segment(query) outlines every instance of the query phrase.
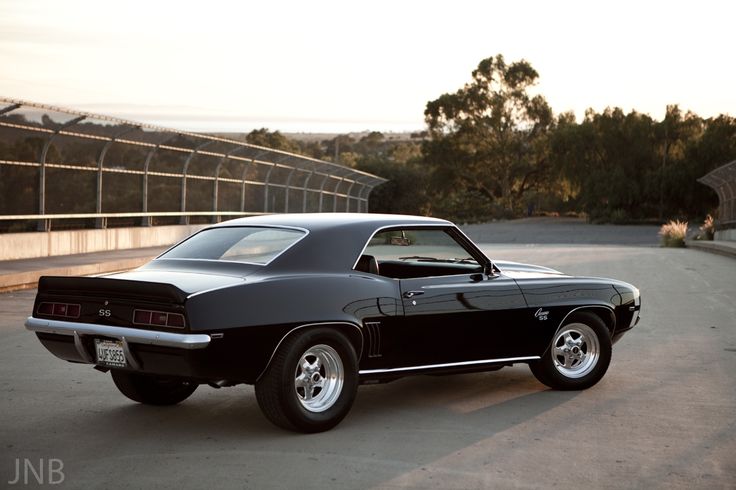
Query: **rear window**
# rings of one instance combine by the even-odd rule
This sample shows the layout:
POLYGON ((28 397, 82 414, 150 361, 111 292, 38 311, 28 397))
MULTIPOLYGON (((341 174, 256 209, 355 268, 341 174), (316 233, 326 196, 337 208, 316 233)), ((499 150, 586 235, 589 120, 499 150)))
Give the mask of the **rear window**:
POLYGON ((306 235, 305 231, 283 228, 249 227, 224 227, 205 230, 193 236, 162 255, 160 258, 173 259, 194 259, 217 260, 261 264, 265 265, 306 235))

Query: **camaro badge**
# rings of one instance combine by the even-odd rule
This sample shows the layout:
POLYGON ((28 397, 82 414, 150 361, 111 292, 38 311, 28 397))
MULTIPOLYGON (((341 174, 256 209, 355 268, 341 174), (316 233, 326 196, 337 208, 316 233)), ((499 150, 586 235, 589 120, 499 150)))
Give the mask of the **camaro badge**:
POLYGON ((546 321, 548 318, 549 311, 543 311, 541 307, 535 312, 534 316, 539 320, 542 321, 546 321))

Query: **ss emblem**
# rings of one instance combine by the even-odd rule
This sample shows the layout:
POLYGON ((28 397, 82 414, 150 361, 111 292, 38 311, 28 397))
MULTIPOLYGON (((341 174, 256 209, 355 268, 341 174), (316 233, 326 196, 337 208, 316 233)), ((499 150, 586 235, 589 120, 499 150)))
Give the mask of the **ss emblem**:
POLYGON ((107 309, 101 309, 98 311, 98 315, 101 317, 110 317, 111 315, 111 310, 107 309))

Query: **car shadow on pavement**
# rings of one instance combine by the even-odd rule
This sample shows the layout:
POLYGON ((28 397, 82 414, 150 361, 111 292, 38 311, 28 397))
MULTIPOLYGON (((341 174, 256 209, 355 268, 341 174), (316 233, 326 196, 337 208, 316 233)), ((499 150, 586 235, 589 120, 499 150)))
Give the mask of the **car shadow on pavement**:
MULTIPOLYGON (((573 399, 580 392, 562 392, 550 390, 537 382, 527 370, 514 368, 497 372, 440 376, 422 376, 405 378, 386 384, 360 386, 352 410, 338 427, 324 434, 340 431, 373 431, 399 427, 403 430, 420 430, 429 423, 434 428, 465 426, 475 432, 479 427, 486 437, 489 432, 500 431, 534 417, 548 410, 573 399)), ((128 436, 159 436, 167 438, 220 437, 227 439, 290 436, 294 434, 272 426, 261 413, 252 386, 239 386, 217 390, 203 386, 189 399, 176 406, 166 407, 147 406, 131 402, 118 393, 114 393, 116 406, 105 410, 84 410, 87 423, 109 427, 128 436)))
POLYGON ((505 429, 573 399, 579 392, 564 392, 550 390, 535 380, 526 368, 515 368, 495 372, 445 376, 424 376, 401 379, 389 384, 363 387, 359 391, 358 398, 349 417, 349 424, 372 424, 385 425, 393 420, 400 421, 404 427, 421 427, 424 423, 423 416, 431 416, 433 427, 445 423, 451 426, 463 425, 472 426, 479 424, 484 432, 505 429))
MULTIPOLYGON (((480 424, 485 434, 494 427, 502 430, 571 400, 579 392, 558 392, 547 389, 536 381, 527 370, 504 370, 498 372, 454 375, 450 376, 422 376, 405 378, 386 384, 361 386, 352 409, 338 427, 327 433, 346 430, 373 431, 400 425, 404 430, 419 429, 430 419, 433 427, 462 425, 473 426, 480 424)), ((162 407, 142 405, 128 400, 119 393, 111 394, 113 406, 80 409, 81 413, 69 414, 78 422, 81 415, 87 424, 106 427, 107 435, 134 439, 138 437, 164 437, 169 440, 178 438, 219 437, 227 439, 289 436, 294 434, 272 426, 261 413, 252 386, 239 386, 217 390, 202 385, 190 399, 174 406, 162 407)), ((65 415, 59 414, 57 421, 61 422, 65 415)))
MULTIPOLYGON (((65 450, 71 479, 79 483, 92 482, 100 471, 122 472, 127 465, 136 465, 150 472, 158 465, 175 465, 188 473, 182 477, 192 485, 207 475, 192 472, 198 461, 207 461, 212 469, 223 468, 229 472, 225 486, 238 485, 246 479, 256 487, 273 487, 275 470, 282 482, 299 481, 305 471, 316 478, 328 477, 310 471, 316 460, 331 462, 328 483, 342 482, 341 488, 365 488, 385 484, 530 420, 573 400, 580 393, 551 391, 539 384, 525 368, 518 367, 497 372, 446 376, 422 376, 402 379, 388 384, 360 387, 355 404, 345 420, 333 430, 319 434, 305 435, 282 430, 271 425, 260 412, 252 387, 242 386, 217 390, 201 387, 191 398, 176 406, 166 407, 145 406, 129 401, 118 393, 111 393, 92 407, 56 412, 52 423, 68 435, 74 434, 75 444, 65 450), (115 441, 108 446, 99 436, 104 433, 104 441, 115 441)), ((304 488, 320 488, 325 482, 315 480, 304 488)))

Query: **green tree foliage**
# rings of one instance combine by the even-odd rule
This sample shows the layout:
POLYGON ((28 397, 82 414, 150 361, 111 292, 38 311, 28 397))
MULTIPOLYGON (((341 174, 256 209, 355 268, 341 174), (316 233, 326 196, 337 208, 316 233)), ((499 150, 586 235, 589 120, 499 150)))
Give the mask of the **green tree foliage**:
POLYGON ((548 170, 547 138, 554 122, 551 108, 541 95, 532 96, 529 92, 538 79, 538 74, 527 61, 523 60, 507 64, 502 55, 482 60, 473 72, 471 82, 454 93, 446 93, 426 105, 425 115, 430 139, 425 143, 424 152, 427 163, 432 170, 432 185, 449 210, 480 205, 484 212, 499 210, 508 214, 518 213, 523 207, 525 194, 543 182, 548 170))
POLYGON ((430 204, 432 200, 429 195, 427 183, 428 177, 421 164, 414 161, 398 163, 390 158, 373 156, 361 159, 357 165, 357 169, 381 176, 389 180, 372 191, 370 198, 370 211, 378 213, 410 214, 425 215, 431 214, 430 204))
POLYGON ((624 221, 671 217, 703 216, 718 204, 713 191, 695 181, 712 169, 734 159, 736 155, 736 122, 728 116, 705 120, 690 112, 683 114, 677 106, 669 106, 662 121, 655 121, 649 116, 633 111, 626 114, 619 108, 610 108, 600 113, 590 110, 579 125, 569 113, 561 115, 550 138, 550 154, 554 182, 569 182, 575 209, 586 212, 593 221, 624 221))
POLYGON ((324 151, 324 158, 329 161, 342 163, 341 155, 348 153, 354 153, 354 146, 356 142, 354 138, 347 134, 341 134, 343 135, 338 135, 332 139, 323 141, 324 151))
POLYGON ((638 208, 645 214, 653 211, 640 208, 642 194, 651 190, 646 188, 652 171, 650 163, 657 161, 654 121, 648 116, 633 112, 627 115, 621 109, 608 109, 600 114, 589 110, 580 125, 567 116, 559 117, 557 128, 550 139, 551 155, 558 179, 562 177, 568 179, 577 191, 577 206, 596 219, 600 216, 610 216, 614 210, 629 215, 638 208))
POLYGON ((281 133, 277 130, 272 132, 265 128, 261 128, 250 132, 246 137, 247 144, 248 143, 274 149, 296 153, 300 152, 300 148, 298 144, 281 133))
POLYGON ((619 108, 609 108, 600 113, 589 109, 580 124, 570 112, 553 118, 551 109, 543 97, 529 95, 538 78, 537 72, 524 60, 509 64, 499 55, 481 61, 470 82, 454 93, 447 93, 428 103, 425 112, 429 138, 423 145, 424 160, 431 173, 432 212, 462 221, 517 216, 534 207, 548 211, 588 213, 591 220, 621 222, 670 217, 702 217, 717 205, 715 193, 695 180, 713 169, 736 158, 736 119, 725 115, 705 120, 691 112, 684 113, 675 105, 668 107, 664 118, 660 122, 635 111, 625 113, 619 108))

